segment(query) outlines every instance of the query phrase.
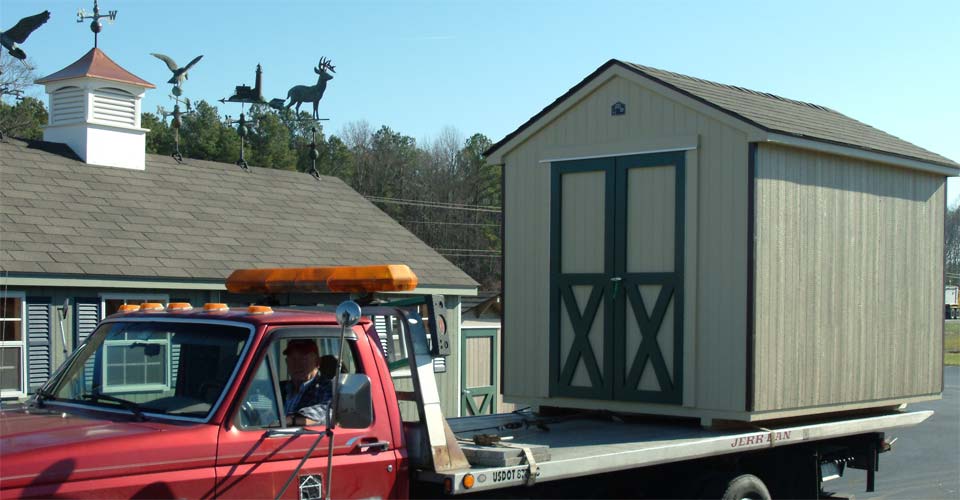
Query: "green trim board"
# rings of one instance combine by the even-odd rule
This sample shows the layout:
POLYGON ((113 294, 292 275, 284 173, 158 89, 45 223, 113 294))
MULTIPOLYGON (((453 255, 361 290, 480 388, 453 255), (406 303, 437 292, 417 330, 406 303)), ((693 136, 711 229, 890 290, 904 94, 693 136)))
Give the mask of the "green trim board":
POLYGON ((496 414, 496 405, 498 382, 498 375, 500 371, 498 360, 499 349, 497 339, 498 330, 494 328, 461 329, 460 352, 463 366, 461 370, 461 388, 462 412, 463 416, 486 414, 496 414), (469 387, 467 377, 469 370, 467 365, 473 357, 467 350, 467 341, 471 338, 487 338, 490 342, 490 386, 469 387), (474 399, 475 396, 484 396, 478 407, 474 399))
POLYGON ((684 152, 661 153, 557 162, 553 163, 551 172, 550 331, 550 396, 682 404, 683 372, 683 314, 685 190, 684 152), (672 166, 674 174, 673 270, 669 272, 628 272, 628 240, 627 230, 628 208, 628 174, 633 168, 672 166), (563 273, 561 268, 563 227, 561 216, 563 204, 562 177, 568 173, 603 172, 605 176, 604 269, 602 273, 563 273), (658 342, 658 335, 672 303, 673 327, 671 372, 658 342), (604 312, 602 347, 603 357, 600 363, 588 336, 601 307, 604 312), (561 328, 562 321, 570 321, 574 334, 566 359, 562 359, 561 328), (638 327, 642 338, 635 352, 628 354, 627 333, 631 320, 638 327), (641 377, 647 369, 653 370, 659 390, 639 389, 641 377), (581 362, 590 380, 590 387, 573 386, 574 374, 581 362), (585 307, 581 308, 573 293, 573 286, 589 286, 590 292, 585 307), (639 290, 645 286, 659 286, 656 298, 648 305, 639 290), (568 317, 560 317, 565 307, 568 317), (635 354, 629 363, 629 354, 635 354))

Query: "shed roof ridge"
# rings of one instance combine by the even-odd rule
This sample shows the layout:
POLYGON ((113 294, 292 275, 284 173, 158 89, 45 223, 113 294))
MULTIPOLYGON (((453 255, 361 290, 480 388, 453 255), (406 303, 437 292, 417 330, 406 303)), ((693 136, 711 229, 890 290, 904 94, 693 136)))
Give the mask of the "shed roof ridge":
MULTIPOLYGON (((842 114, 826 106, 800 100, 788 98, 775 94, 751 89, 730 84, 726 84, 687 75, 657 68, 643 65, 627 61, 621 61, 647 73, 649 71, 667 74, 673 77, 697 82, 714 86, 725 89, 732 90, 761 97, 768 98, 797 105, 800 105, 819 110, 842 114)), ((656 77, 656 73, 649 76, 656 77)))

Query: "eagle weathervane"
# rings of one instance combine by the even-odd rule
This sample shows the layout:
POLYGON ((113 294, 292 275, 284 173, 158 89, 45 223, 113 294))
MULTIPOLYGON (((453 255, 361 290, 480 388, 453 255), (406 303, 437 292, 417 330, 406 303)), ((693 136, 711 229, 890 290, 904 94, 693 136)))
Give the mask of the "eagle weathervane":
POLYGON ((98 0, 94 0, 93 15, 87 15, 83 8, 79 9, 77 16, 77 23, 81 23, 88 19, 92 19, 90 26, 91 31, 94 33, 94 48, 97 48, 98 44, 98 35, 102 30, 102 23, 100 23, 100 18, 108 18, 109 23, 114 23, 118 11, 114 10, 108 11, 108 14, 100 14, 98 3, 98 0))
POLYGON ((198 62, 203 58, 203 55, 199 55, 183 67, 178 67, 177 63, 171 58, 163 54, 155 53, 150 54, 164 62, 172 73, 172 77, 166 82, 174 85, 173 90, 173 94, 176 96, 180 96, 182 92, 181 88, 184 80, 188 79, 188 71, 198 62))
POLYGON ((26 52, 18 45, 24 43, 30 34, 50 19, 50 12, 45 10, 44 12, 23 18, 15 25, 11 28, 5 31, 0 32, 0 44, 3 48, 7 49, 10 55, 24 63, 26 66, 26 52))

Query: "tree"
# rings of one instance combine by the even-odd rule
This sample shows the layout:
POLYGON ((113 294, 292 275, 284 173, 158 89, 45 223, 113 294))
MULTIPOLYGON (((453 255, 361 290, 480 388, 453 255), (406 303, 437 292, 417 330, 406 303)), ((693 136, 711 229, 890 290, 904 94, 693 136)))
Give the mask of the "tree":
POLYGON ((26 97, 11 106, 0 100, 0 130, 3 134, 24 139, 38 140, 43 138, 42 126, 48 123, 48 116, 45 106, 40 100, 30 97, 26 97))
POLYGON ((293 146, 295 142, 291 131, 278 115, 265 106, 253 106, 250 111, 250 117, 252 121, 251 132, 247 137, 248 152, 247 159, 251 165, 268 168, 295 170, 297 162, 297 151, 293 146))
POLYGON ((176 149, 174 131, 163 119, 152 113, 142 113, 141 118, 141 127, 149 130, 146 136, 146 152, 152 154, 171 155, 176 149))
POLYGON ((960 284, 960 204, 952 208, 947 210, 945 220, 946 229, 945 232, 945 263, 948 283, 956 284, 960 284))
POLYGON ((23 97, 23 93, 31 86, 36 79, 36 75, 31 66, 7 55, 5 51, 0 51, 0 98, 0 130, 4 135, 35 140, 42 139, 42 127, 48 123, 48 114, 42 101, 32 97, 23 97))

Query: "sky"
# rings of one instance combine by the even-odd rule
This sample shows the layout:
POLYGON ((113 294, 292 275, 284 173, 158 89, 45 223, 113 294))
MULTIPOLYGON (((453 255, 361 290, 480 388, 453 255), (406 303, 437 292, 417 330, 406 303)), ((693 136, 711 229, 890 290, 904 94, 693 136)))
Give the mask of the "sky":
MULTIPOLYGON (((253 85, 256 64, 263 65, 264 98, 284 97, 291 86, 316 84, 314 69, 321 57, 331 58, 337 70, 319 106, 326 134, 338 134, 347 123, 364 120, 377 129, 383 124, 424 143, 451 126, 465 137, 480 132, 497 142, 612 57, 619 59, 826 106, 955 161, 960 161, 960 7, 958 0, 903 0, 713 1, 496 1, 418 0, 402 1, 102 0, 101 11, 118 10, 116 22, 104 26, 98 47, 127 70, 158 86, 144 97, 143 110, 155 112, 158 105, 171 109, 168 68, 149 53, 165 53, 182 65, 203 54, 184 86, 185 97, 211 102, 232 95, 235 85, 253 85)), ((23 44, 39 77, 46 76, 72 63, 93 46, 88 22, 76 23, 77 9, 92 11, 92 0, 1 0, 0 29, 7 29, 22 17, 48 9, 53 17, 23 44)), ((947 180, 950 206, 960 205, 960 179, 947 180)), ((241 105, 216 103, 222 115, 239 116, 241 105)), ((41 87, 35 86, 28 94, 46 100, 41 87)))

